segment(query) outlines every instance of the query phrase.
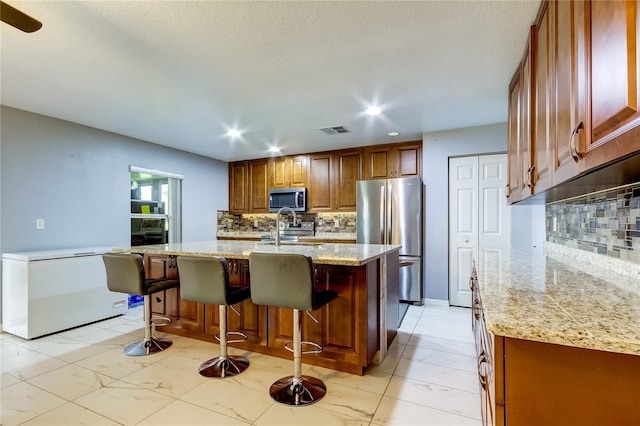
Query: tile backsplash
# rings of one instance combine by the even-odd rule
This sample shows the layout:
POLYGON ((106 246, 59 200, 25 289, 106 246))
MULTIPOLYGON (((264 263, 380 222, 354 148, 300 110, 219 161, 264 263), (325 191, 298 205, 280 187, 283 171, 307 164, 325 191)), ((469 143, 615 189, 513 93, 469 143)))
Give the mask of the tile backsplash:
MULTIPOLYGON (((217 211, 217 222, 218 230, 238 232, 263 232, 268 235, 272 229, 275 229, 275 213, 269 214, 243 214, 241 215, 231 214, 227 211, 217 211)), ((352 213, 301 213, 297 214, 298 221, 315 222, 315 229, 316 233, 356 233, 356 228, 355 224, 356 218, 356 212, 352 213)), ((281 220, 291 221, 291 215, 288 213, 281 216, 281 220)))
POLYGON ((633 184, 552 203, 546 205, 546 237, 547 241, 640 264, 640 182, 633 184))

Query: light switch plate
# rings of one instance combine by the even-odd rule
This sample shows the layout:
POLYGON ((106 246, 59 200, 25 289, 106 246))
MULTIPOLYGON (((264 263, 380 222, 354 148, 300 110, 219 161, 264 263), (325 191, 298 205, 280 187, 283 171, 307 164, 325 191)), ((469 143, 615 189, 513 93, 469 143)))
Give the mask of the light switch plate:
POLYGON ((36 220, 36 229, 40 230, 45 229, 45 221, 43 218, 39 218, 37 219, 36 220))

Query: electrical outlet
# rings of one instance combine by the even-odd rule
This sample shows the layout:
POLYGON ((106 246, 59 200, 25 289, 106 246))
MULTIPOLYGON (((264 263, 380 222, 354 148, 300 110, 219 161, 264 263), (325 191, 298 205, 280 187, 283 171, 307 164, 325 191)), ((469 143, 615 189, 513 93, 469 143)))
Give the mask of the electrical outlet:
POLYGON ((39 218, 37 219, 36 220, 36 229, 40 230, 45 229, 45 221, 43 218, 39 218))

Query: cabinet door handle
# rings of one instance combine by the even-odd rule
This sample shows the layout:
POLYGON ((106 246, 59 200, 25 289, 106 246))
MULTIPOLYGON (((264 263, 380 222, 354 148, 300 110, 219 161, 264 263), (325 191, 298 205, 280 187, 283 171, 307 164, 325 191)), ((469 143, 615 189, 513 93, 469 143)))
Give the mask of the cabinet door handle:
POLYGON ((511 191, 510 184, 506 184, 505 189, 505 194, 506 198, 510 197, 511 193, 511 191))
POLYGON ((531 167, 529 168, 528 168, 524 175, 523 179, 525 187, 531 187, 530 176, 531 167))
POLYGON ((533 188, 534 184, 535 165, 529 168, 526 173, 525 178, 525 183, 527 187, 532 188, 533 188))
POLYGON ((570 138, 570 146, 569 144, 570 153, 572 157, 576 163, 582 158, 582 154, 580 153, 576 147, 576 144, 575 139, 578 134, 580 130, 584 128, 582 120, 572 132, 570 138))

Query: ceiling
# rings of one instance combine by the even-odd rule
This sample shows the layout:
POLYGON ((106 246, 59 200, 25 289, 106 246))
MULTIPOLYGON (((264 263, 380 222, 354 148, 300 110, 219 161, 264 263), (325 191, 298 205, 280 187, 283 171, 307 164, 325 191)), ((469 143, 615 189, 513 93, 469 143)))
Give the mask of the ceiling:
POLYGON ((0 23, 1 104, 53 117, 226 161, 267 157, 269 147, 279 146, 283 155, 418 139, 426 132, 503 122, 507 119, 507 86, 523 54, 530 24, 534 21, 540 1, 410 1, 281 2, 259 1, 39 1, 9 0, 10 4, 43 22, 43 28, 31 35, 0 23), (317 129, 344 125, 350 133, 327 135, 317 129), (365 115, 364 108, 376 104, 383 112, 377 116, 365 115), (239 129, 242 135, 234 140, 225 134, 231 128, 239 129), (398 137, 387 136, 390 131, 400 132, 398 137))

